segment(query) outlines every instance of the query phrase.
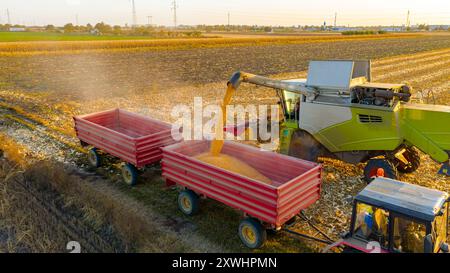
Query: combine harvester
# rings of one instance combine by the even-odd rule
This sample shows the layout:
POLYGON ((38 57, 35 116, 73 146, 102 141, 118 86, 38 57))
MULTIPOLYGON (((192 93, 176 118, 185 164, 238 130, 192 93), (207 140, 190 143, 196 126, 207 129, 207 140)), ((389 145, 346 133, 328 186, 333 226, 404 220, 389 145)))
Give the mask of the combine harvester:
POLYGON ((449 159, 450 149, 450 107, 446 106, 408 103, 411 97, 411 87, 405 84, 371 83, 371 61, 356 61, 337 60, 332 61, 311 61, 309 67, 308 78, 295 80, 276 80, 243 72, 236 72, 229 81, 228 88, 234 91, 244 82, 275 89, 279 97, 284 116, 280 132, 280 152, 292 156, 314 161, 320 156, 336 158, 349 163, 355 164, 367 162, 364 172, 367 181, 374 176, 379 168, 383 169, 387 177, 397 179, 398 172, 413 173, 420 166, 420 158, 415 146, 436 161, 442 164, 441 174, 450 175, 449 159))

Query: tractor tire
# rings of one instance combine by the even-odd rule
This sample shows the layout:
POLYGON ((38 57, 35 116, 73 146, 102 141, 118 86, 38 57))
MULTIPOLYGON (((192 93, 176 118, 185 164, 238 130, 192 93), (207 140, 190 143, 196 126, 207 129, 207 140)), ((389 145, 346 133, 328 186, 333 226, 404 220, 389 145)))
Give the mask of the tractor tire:
POLYGON ((185 214, 185 215, 192 216, 199 212, 199 198, 197 194, 190 190, 185 190, 181 192, 180 193, 178 197, 178 206, 181 212, 185 214))
POLYGON ((398 171, 401 173, 412 173, 416 171, 420 166, 421 162, 419 153, 418 152, 415 148, 411 147, 407 147, 405 153, 404 151, 403 155, 408 162, 408 164, 406 164, 400 160, 399 159, 395 159, 395 163, 398 171))
POLYGON ((288 155, 294 157, 310 161, 317 162, 319 156, 321 151, 321 144, 312 136, 307 132, 303 130, 299 130, 294 132, 291 139, 291 142, 289 146, 289 150, 288 155))
POLYGON ((96 148, 91 148, 88 153, 88 161, 91 166, 95 168, 99 168, 101 165, 101 157, 96 148))
POLYGON ((384 170, 384 177, 393 179, 397 179, 398 177, 398 173, 396 168, 393 163, 385 159, 372 159, 367 162, 367 163, 364 169, 364 177, 366 181, 366 182, 370 183, 372 180, 377 174, 378 169, 380 169, 380 168, 384 170))
POLYGON ((251 249, 257 249, 261 247, 267 239, 267 234, 266 229, 262 226, 260 222, 252 218, 247 218, 242 220, 239 226, 239 230, 238 231, 239 237, 245 246, 251 249))

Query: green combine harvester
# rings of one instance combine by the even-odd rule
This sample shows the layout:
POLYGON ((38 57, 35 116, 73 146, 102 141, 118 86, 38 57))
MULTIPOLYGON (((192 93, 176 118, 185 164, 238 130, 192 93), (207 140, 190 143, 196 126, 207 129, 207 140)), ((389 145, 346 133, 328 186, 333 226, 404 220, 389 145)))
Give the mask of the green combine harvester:
POLYGON ((237 89, 242 81, 275 89, 279 97, 284 116, 280 130, 280 152, 292 156, 314 161, 321 157, 333 157, 352 164, 367 163, 364 172, 367 180, 376 175, 378 169, 383 169, 386 177, 397 179, 398 172, 413 173, 420 166, 420 157, 416 148, 427 154, 442 165, 439 173, 450 176, 449 158, 450 152, 450 106, 419 104, 410 103, 412 88, 406 84, 371 83, 371 62, 367 60, 334 60, 332 61, 310 61, 308 79, 284 80, 276 80, 243 72, 236 72, 229 81, 228 86, 237 89))

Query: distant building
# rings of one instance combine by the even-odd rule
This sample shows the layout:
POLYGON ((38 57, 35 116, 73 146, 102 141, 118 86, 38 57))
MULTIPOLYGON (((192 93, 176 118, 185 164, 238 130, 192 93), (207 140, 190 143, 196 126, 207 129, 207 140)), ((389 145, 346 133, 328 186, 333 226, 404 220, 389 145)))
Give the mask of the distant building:
POLYGON ((333 27, 332 30, 335 31, 340 32, 356 30, 360 30, 360 28, 350 27, 346 27, 336 26, 338 27, 333 27))
POLYGON ((397 26, 393 26, 391 27, 386 27, 381 29, 382 31, 391 32, 400 32, 404 30, 403 27, 397 26))
POLYGON ((99 30, 95 28, 95 29, 90 30, 90 34, 93 35, 101 35, 101 32, 99 30))
POLYGON ((24 28, 16 27, 13 27, 9 28, 9 31, 12 32, 24 32, 27 30, 24 28))
POLYGON ((429 25, 428 28, 429 26, 429 30, 433 31, 438 30, 448 30, 450 29, 450 25, 429 25))

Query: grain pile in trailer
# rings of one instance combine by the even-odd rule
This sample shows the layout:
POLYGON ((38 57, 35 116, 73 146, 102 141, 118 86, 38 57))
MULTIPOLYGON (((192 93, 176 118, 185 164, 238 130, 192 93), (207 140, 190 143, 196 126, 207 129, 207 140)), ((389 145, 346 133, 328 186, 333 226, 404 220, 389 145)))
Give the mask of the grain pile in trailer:
POLYGON ((246 246, 253 248, 259 247, 264 243, 266 236, 266 229, 279 229, 293 218, 301 211, 307 208, 319 199, 321 186, 321 165, 311 162, 271 152, 263 151, 257 148, 242 144, 226 141, 220 154, 231 156, 247 164, 261 174, 271 180, 271 184, 209 164, 197 159, 197 156, 210 151, 211 141, 186 141, 163 148, 162 173, 168 186, 173 186, 177 185, 183 189, 178 197, 178 204, 181 211, 189 216, 195 214, 199 208, 199 197, 204 196, 218 201, 243 212, 246 217, 241 223, 239 229, 239 236, 246 246))

